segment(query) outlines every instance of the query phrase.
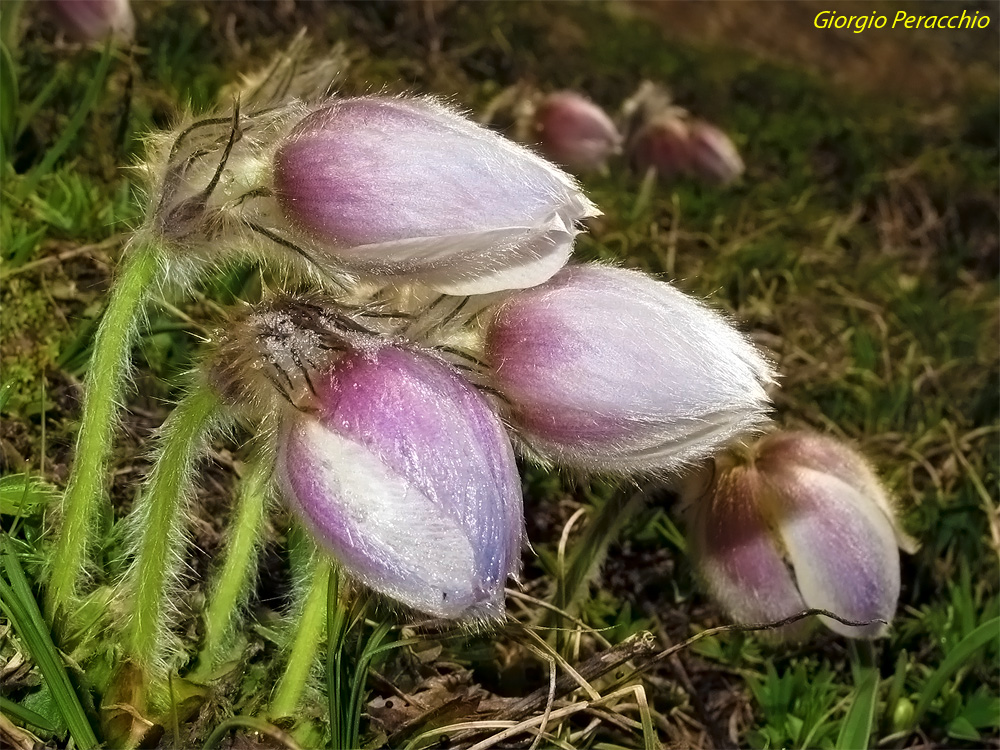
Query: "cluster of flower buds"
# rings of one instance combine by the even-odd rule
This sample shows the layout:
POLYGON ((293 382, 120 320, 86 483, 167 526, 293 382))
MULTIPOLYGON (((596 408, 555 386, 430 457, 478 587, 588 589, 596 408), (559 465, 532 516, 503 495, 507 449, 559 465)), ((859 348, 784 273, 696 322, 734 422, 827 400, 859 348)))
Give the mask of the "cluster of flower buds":
POLYGON ((583 172, 604 169, 611 158, 625 150, 632 166, 643 175, 652 168, 663 179, 687 177, 719 185, 732 184, 745 170, 744 164, 732 141, 723 131, 707 122, 693 117, 685 110, 674 105, 666 88, 645 81, 622 106, 623 135, 616 124, 597 104, 576 92, 560 91, 546 95, 524 94, 517 87, 512 91, 518 95, 516 130, 519 140, 535 145, 545 156, 574 171, 583 172))
POLYGON ((627 122, 627 150, 633 166, 642 173, 652 168, 662 178, 686 176, 712 183, 724 185, 733 182, 744 172, 745 166, 730 138, 718 128, 702 120, 694 118, 685 110, 673 105, 669 94, 663 87, 645 81, 623 106, 623 112, 627 122))
POLYGON ((686 493, 692 553, 698 569, 710 592, 737 622, 768 623, 788 618, 808 607, 828 610, 844 620, 869 624, 852 626, 827 617, 822 620, 832 630, 847 637, 872 638, 883 634, 895 611, 900 589, 899 547, 912 553, 916 544, 900 530, 892 503, 874 472, 860 455, 832 438, 805 432, 776 433, 766 436, 742 456, 733 451, 717 458, 711 468, 689 478, 686 493))
POLYGON ((669 474, 711 454, 735 435, 757 428, 765 418, 771 369, 755 348, 717 314, 669 285, 638 272, 597 265, 568 266, 543 285, 508 295, 491 295, 441 316, 430 305, 401 297, 346 303, 323 297, 279 297, 226 326, 210 364, 211 380, 227 402, 277 436, 277 478, 281 492, 318 539, 349 572, 374 589, 419 611, 442 617, 479 619, 503 614, 503 583, 518 572, 524 522, 511 437, 532 457, 584 471, 669 474), (413 326, 428 317, 432 326, 413 326))

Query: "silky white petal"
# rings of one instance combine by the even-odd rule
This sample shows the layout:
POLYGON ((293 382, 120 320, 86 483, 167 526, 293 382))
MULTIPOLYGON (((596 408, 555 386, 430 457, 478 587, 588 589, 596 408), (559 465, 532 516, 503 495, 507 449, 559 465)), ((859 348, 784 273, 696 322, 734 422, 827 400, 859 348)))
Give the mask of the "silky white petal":
POLYGON ((366 448, 323 426, 317 419, 306 418, 295 424, 284 437, 278 461, 278 477, 287 497, 296 503, 302 516, 322 541, 338 540, 332 550, 346 569, 366 584, 418 610, 442 617, 459 617, 477 598, 474 557, 469 539, 452 517, 386 466, 366 448))
MULTIPOLYGON (((899 556, 892 526, 880 508, 862 496, 850 485, 831 475, 799 466, 772 471, 767 477, 776 491, 774 495, 781 534, 794 570, 798 587, 807 606, 826 609, 852 621, 891 620, 895 611, 900 589, 899 556)), ((852 637, 874 637, 884 633, 886 626, 877 622, 863 627, 848 626, 824 617, 825 624, 833 631, 852 637)))

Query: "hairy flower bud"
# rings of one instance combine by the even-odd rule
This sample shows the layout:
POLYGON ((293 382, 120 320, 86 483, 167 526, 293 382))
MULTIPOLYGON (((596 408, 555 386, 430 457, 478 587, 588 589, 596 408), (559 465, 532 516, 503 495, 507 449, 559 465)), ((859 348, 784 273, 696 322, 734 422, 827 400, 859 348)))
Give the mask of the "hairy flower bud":
POLYGON ((298 236, 309 239, 314 258, 357 273, 379 277, 420 281, 446 293, 472 294, 532 286, 550 278, 568 259, 579 220, 599 213, 567 174, 525 149, 472 122, 432 99, 367 98, 333 100, 310 112, 281 139, 274 156, 274 192, 280 210, 298 236))
POLYGON ((537 106, 534 116, 534 130, 541 150, 548 158, 571 169, 588 170, 598 169, 604 166, 609 158, 620 150, 621 137, 614 123, 600 107, 585 97, 570 91, 562 91, 547 95, 537 106))
POLYGON ((313 377, 315 411, 289 410, 279 440, 277 475, 284 494, 319 540, 350 572, 372 588, 424 613, 447 618, 483 618, 503 615, 505 581, 518 571, 523 535, 523 516, 519 479, 511 446, 500 422, 483 396, 445 364, 425 354, 376 344, 369 350, 346 351, 327 373, 313 377))
POLYGON ((631 144, 630 149, 632 162, 641 173, 653 168, 661 177, 670 178, 688 174, 691 170, 691 161, 689 131, 685 122, 677 117, 670 115, 658 119, 640 128, 631 144))
POLYGON ((70 34, 84 41, 99 41, 111 36, 127 41, 133 39, 135 28, 135 20, 128 0, 53 0, 51 5, 61 23, 70 34))
MULTIPOLYGON (((711 594, 739 622, 769 622, 786 618, 808 607, 826 609, 849 621, 892 620, 901 586, 897 544, 912 551, 914 542, 899 530, 888 496, 864 458, 835 440, 816 434, 794 432, 773 434, 762 439, 743 460, 731 454, 717 459, 706 489, 705 475, 692 477, 685 492, 689 512, 692 556, 711 594)), ((868 638, 884 634, 886 626, 878 622, 863 626, 849 626, 824 616, 823 621, 831 630, 846 636, 868 638)))
POLYGON ((742 174, 745 166, 730 138, 719 129, 703 121, 684 119, 684 110, 669 110, 650 121, 639 129, 631 143, 630 149, 632 161, 641 172, 653 167, 661 175, 668 178, 685 175, 709 182, 721 184, 729 184, 742 174))
POLYGON ((511 405, 511 419, 531 447, 542 456, 576 468, 621 473, 636 471, 671 471, 708 455, 735 436, 760 426, 769 403, 763 386, 772 379, 772 370, 755 348, 720 315, 675 288, 639 272, 598 265, 569 266, 544 285, 511 296, 496 311, 486 333, 486 354, 497 389, 511 405))
POLYGON ((745 165, 730 138, 718 128, 704 121, 693 121, 689 127, 690 170, 698 177, 706 181, 722 184, 729 184, 745 172, 745 165))

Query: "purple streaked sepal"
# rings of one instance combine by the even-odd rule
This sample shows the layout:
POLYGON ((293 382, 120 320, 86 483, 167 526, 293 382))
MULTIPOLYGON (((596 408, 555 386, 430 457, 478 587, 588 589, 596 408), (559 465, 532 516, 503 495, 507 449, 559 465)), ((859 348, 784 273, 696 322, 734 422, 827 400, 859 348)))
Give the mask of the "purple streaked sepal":
POLYGON ((580 469, 620 473, 640 471, 672 471, 706 457, 735 436, 758 428, 767 416, 768 400, 764 387, 773 378, 773 371, 755 347, 718 314, 676 288, 639 272, 594 264, 567 267, 546 284, 513 295, 497 309, 486 332, 486 354, 495 385, 510 404, 511 419, 529 445, 543 458, 580 469))
POLYGON ((505 580, 518 572, 524 525, 519 479, 509 438, 484 397, 447 365, 425 354, 388 346, 376 346, 370 350, 346 352, 324 376, 314 377, 317 409, 313 414, 290 410, 282 429, 276 472, 284 494, 320 542, 351 573, 372 588, 422 612, 439 617, 477 619, 503 616, 505 580))
POLYGON ((324 104, 303 118, 281 141, 274 156, 274 190, 280 210, 295 231, 312 241, 317 258, 361 275, 421 282, 448 294, 476 294, 532 286, 550 278, 569 258, 579 219, 600 214, 571 177, 538 156, 431 99, 370 97, 338 100, 324 104))

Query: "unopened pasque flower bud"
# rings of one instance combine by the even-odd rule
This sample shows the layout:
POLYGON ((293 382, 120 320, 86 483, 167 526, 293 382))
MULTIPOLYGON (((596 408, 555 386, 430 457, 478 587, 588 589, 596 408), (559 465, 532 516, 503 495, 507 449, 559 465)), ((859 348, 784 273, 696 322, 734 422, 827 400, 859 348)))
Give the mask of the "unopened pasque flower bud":
POLYGON ((661 176, 670 177, 685 175, 720 184, 729 184, 742 174, 745 166, 730 138, 716 127, 703 121, 685 119, 683 110, 671 109, 652 119, 638 130, 630 146, 631 160, 641 172, 653 167, 661 176))
POLYGON ((422 282, 446 293, 471 294, 537 285, 554 274, 568 259, 579 220, 599 213, 580 191, 571 177, 531 152, 466 119, 447 107, 431 99, 369 97, 336 100, 322 105, 304 117, 280 140, 273 159, 274 193, 281 213, 316 259, 363 275, 422 282))
POLYGON ((510 443, 500 422, 483 396, 447 365, 423 353, 376 344, 370 351, 347 351, 325 375, 314 376, 315 412, 289 410, 280 436, 277 475, 284 494, 319 540, 350 572, 372 588, 424 613, 447 618, 499 617, 504 612, 504 586, 508 577, 517 574, 523 537, 523 517, 519 479, 510 443))
POLYGON ((99 41, 111 36, 124 40, 131 40, 134 34, 135 22, 128 0, 52 0, 51 6, 59 20, 72 35, 84 41, 99 41))
POLYGON ((616 126, 600 106, 572 91, 562 91, 550 94, 541 100, 534 113, 534 128, 539 147, 546 156, 556 162, 571 169, 588 170, 598 169, 604 166, 609 158, 620 150, 621 137, 616 126))
MULTIPOLYGON (((686 492, 694 561, 709 590, 736 621, 759 623, 781 620, 807 608, 822 608, 854 622, 891 621, 901 587, 897 544, 912 551, 914 542, 900 531, 886 491, 863 458, 839 442, 817 434, 794 432, 773 434, 762 439, 747 456, 726 455, 718 458, 712 471, 691 477, 686 492)), ((863 626, 849 626, 827 617, 822 620, 833 631, 851 637, 875 637, 884 633, 887 626, 878 622, 863 626)))
POLYGON ((772 370, 755 348, 720 315, 668 284, 636 271, 598 265, 568 266, 544 285, 513 295, 497 309, 486 331, 486 355, 496 387, 510 405, 511 419, 529 445, 541 456, 572 467, 609 472, 670 471, 704 457, 735 436, 761 425, 769 402, 763 386, 772 379, 772 370))

